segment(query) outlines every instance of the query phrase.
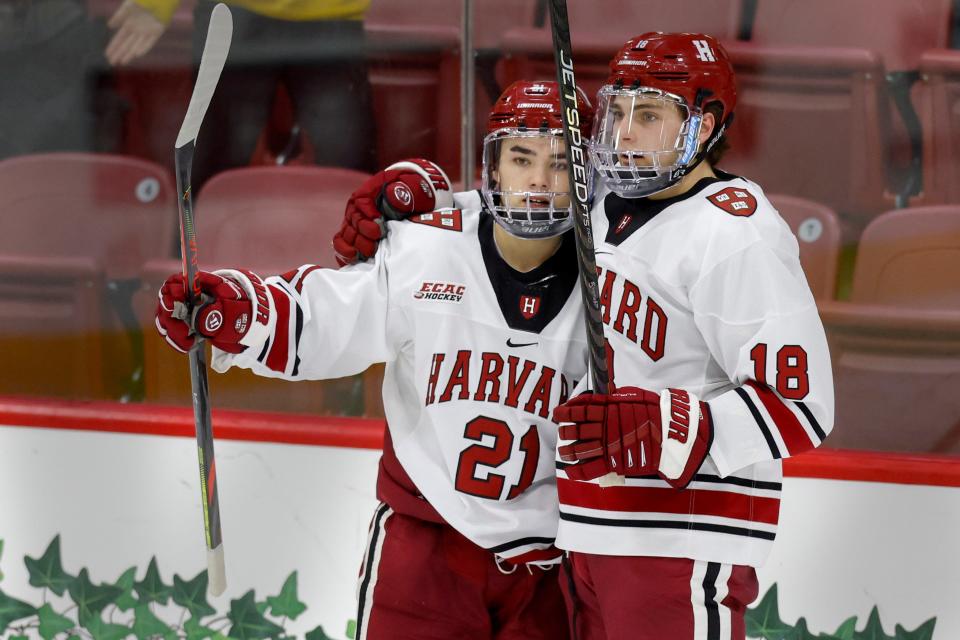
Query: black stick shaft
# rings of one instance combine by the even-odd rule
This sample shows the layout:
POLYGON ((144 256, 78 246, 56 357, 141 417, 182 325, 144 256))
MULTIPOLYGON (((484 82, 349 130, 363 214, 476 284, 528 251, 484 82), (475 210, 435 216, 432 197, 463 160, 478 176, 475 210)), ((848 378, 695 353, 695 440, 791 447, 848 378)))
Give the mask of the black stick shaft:
MULTIPOLYGON (((222 535, 216 479, 216 470, 208 384, 206 355, 203 339, 197 334, 195 343, 189 354, 192 394, 200 473, 204 523, 207 548, 213 550, 222 543, 222 535)), ((192 307, 200 302, 198 251, 193 216, 191 184, 191 172, 195 143, 191 141, 175 151, 176 176, 179 200, 182 270, 188 289, 188 296, 192 307)))
POLYGON ((580 119, 573 65, 566 0, 549 0, 557 81, 561 91, 563 128, 570 159, 569 170, 573 209, 580 284, 584 307, 592 377, 592 388, 595 393, 607 393, 609 381, 600 305, 589 202, 589 168, 579 127, 580 119))

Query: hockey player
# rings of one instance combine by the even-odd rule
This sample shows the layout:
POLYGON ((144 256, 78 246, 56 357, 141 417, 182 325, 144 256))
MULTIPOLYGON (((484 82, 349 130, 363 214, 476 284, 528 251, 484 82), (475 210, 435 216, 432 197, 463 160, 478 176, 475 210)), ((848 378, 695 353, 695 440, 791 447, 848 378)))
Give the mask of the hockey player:
MULTIPOLYGON (((182 276, 171 276, 161 290, 156 322, 160 333, 176 348, 187 351, 194 342, 186 321, 213 344, 212 368, 247 367, 257 374, 294 380, 331 378, 354 374, 377 362, 387 362, 382 391, 388 427, 376 490, 381 501, 373 519, 360 579, 357 638, 563 639, 569 631, 556 568, 559 553, 553 546, 558 517, 555 478, 556 427, 549 415, 586 373, 586 350, 576 271, 566 163, 557 84, 520 82, 507 89, 490 112, 481 190, 454 194, 453 206, 388 224, 390 234, 372 261, 336 271, 309 265, 266 279, 242 269, 200 274, 205 303, 187 311, 182 276)), ((352 201, 383 197, 397 208, 416 206, 423 195, 431 202, 450 190, 447 178, 434 164, 413 162, 396 165, 366 184, 352 201)))
POLYGON ((733 116, 736 98, 733 70, 724 49, 707 35, 646 33, 627 42, 611 62, 611 73, 599 94, 590 157, 602 184, 592 211, 604 322, 613 392, 581 395, 554 412, 562 426, 558 483, 562 517, 557 544, 568 551, 577 601, 578 631, 583 640, 744 639, 744 609, 758 594, 754 568, 764 562, 776 533, 782 476, 781 459, 819 446, 833 426, 833 392, 831 368, 823 328, 800 265, 796 239, 757 184, 715 169, 716 151, 733 116), (623 486, 601 487, 597 479, 611 472, 627 477, 623 486))
POLYGON ((581 640, 676 640, 745 638, 744 609, 758 595, 755 568, 765 560, 776 533, 782 477, 781 459, 819 446, 833 426, 832 373, 823 329, 799 262, 797 241, 757 184, 715 168, 736 103, 734 75, 726 53, 716 40, 707 35, 648 33, 628 41, 611 62, 611 74, 599 94, 590 156, 601 183, 591 211, 612 392, 579 395, 554 412, 561 423, 558 474, 561 519, 557 545, 569 550, 576 632, 581 640), (626 477, 622 486, 602 487, 598 479, 612 472, 626 477))

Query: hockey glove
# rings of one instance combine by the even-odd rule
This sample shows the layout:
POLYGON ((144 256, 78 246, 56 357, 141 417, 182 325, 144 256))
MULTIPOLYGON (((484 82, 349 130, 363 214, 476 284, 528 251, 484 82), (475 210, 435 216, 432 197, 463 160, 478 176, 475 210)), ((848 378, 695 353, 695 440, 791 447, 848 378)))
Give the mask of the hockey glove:
POLYGON ((337 261, 342 266, 369 259, 376 253, 377 247, 385 232, 385 220, 400 220, 413 215, 453 206, 452 192, 449 179, 440 167, 432 162, 422 159, 411 159, 396 163, 371 177, 354 192, 348 201, 340 230, 334 235, 333 244, 337 261))
POLYGON ((610 394, 583 394, 554 409, 554 421, 560 424, 559 438, 573 442, 558 447, 561 460, 573 464, 565 469, 569 478, 576 480, 591 480, 611 472, 624 476, 639 476, 657 474, 675 488, 685 488, 702 464, 708 452, 712 439, 712 424, 708 405, 682 389, 667 389, 660 394, 633 387, 623 387, 610 394))
POLYGON ((207 272, 200 272, 198 277, 201 290, 201 303, 193 307, 189 306, 183 274, 176 274, 169 277, 160 290, 156 316, 156 326, 159 333, 173 348, 185 353, 193 347, 196 333, 210 340, 212 345, 228 353, 241 353, 247 346, 241 342, 255 320, 253 313, 258 313, 259 324, 265 325, 268 307, 265 288, 262 296, 256 295, 253 303, 249 292, 257 292, 256 282, 263 288, 262 280, 250 272, 230 271, 236 277, 227 277, 207 272))

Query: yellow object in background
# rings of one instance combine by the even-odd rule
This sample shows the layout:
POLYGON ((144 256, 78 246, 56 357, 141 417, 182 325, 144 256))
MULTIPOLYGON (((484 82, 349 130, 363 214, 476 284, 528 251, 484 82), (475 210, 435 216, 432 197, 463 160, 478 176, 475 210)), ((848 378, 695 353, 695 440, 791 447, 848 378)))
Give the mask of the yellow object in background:
MULTIPOLYGON (((330 20, 362 20, 370 4, 370 0, 226 0, 226 4, 246 9, 256 14, 276 19, 295 21, 330 20)), ((165 24, 169 23, 173 14, 179 5, 180 0, 136 0, 137 4, 149 11, 165 24)))

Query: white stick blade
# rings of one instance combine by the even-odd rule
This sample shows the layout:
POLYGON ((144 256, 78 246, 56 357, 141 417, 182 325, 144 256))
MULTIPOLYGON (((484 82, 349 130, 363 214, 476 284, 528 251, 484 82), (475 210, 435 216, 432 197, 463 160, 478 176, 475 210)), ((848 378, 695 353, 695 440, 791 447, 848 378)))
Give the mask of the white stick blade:
POLYGON ((211 15, 207 36, 202 55, 196 82, 185 117, 174 147, 179 148, 196 138, 204 116, 211 101, 228 54, 232 38, 233 25, 231 12, 225 4, 219 3, 214 8, 211 15))
POLYGON ((223 547, 222 543, 215 548, 207 550, 208 584, 208 591, 213 596, 218 596, 224 593, 226 586, 225 565, 223 547))

